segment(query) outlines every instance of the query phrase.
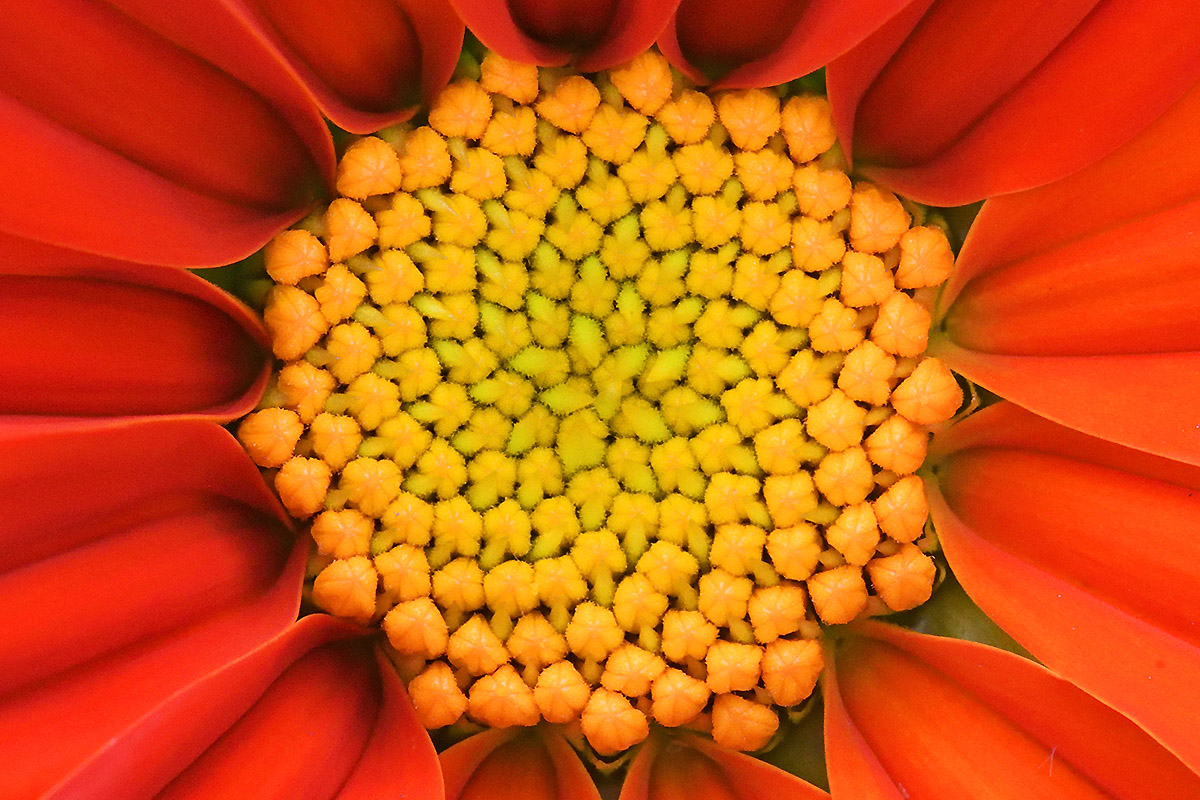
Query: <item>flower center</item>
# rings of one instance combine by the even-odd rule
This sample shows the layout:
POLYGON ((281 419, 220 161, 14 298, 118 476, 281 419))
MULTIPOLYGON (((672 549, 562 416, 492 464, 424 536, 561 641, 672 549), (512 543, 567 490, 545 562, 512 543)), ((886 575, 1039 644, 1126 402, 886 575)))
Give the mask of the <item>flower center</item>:
POLYGON ((422 720, 432 729, 470 720, 490 727, 575 722, 597 753, 618 753, 646 737, 649 723, 707 728, 719 743, 749 751, 764 746, 778 729, 778 711, 808 698, 823 667, 821 625, 913 607, 928 599, 936 572, 921 481, 928 424, 946 420, 962 402, 958 385, 943 364, 923 357, 933 295, 954 260, 941 229, 911 224, 914 209, 873 185, 847 178, 825 99, 755 90, 710 97, 682 86, 659 55, 649 52, 622 68, 590 78, 485 57, 476 75, 450 85, 431 107, 427 126, 389 130, 351 143, 338 167, 338 200, 278 238, 264 252, 273 287, 264 314, 281 367, 262 408, 240 423, 239 437, 295 517, 308 520, 315 547, 311 600, 329 613, 381 625, 422 720))

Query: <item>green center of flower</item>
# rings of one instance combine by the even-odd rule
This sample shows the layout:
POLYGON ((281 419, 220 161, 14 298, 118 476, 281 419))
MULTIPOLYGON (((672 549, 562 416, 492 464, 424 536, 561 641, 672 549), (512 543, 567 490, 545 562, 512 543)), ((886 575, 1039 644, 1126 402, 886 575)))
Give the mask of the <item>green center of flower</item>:
POLYGON ((261 409, 241 422, 239 437, 297 519, 311 519, 313 602, 331 614, 380 623, 421 718, 430 729, 470 722, 494 727, 576 722, 597 753, 618 753, 646 737, 649 723, 706 728, 723 745, 751 751, 766 745, 778 727, 778 711, 808 698, 823 667, 821 625, 917 606, 929 597, 935 574, 919 469, 925 458, 926 426, 947 419, 962 401, 955 378, 936 359, 923 359, 932 294, 953 267, 950 247, 937 227, 911 225, 914 212, 889 193, 846 177, 825 99, 755 90, 710 97, 683 86, 659 55, 649 52, 622 68, 590 78, 485 57, 477 74, 449 86, 432 106, 427 126, 392 129, 351 143, 339 164, 338 200, 274 240, 264 255, 273 287, 264 314, 281 367, 261 409))

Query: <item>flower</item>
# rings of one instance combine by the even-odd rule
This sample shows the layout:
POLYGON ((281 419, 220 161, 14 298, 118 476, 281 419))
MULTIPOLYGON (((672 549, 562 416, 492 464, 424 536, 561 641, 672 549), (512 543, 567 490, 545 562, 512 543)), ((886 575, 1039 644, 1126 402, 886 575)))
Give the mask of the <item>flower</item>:
MULTIPOLYGON (((302 563, 278 504, 215 421, 246 412, 265 382, 264 333, 242 308, 184 272, 131 264, 212 265, 240 259, 303 214, 334 174, 333 150, 316 109, 348 129, 366 131, 406 116, 449 77, 461 28, 443 5, 369 3, 329 21, 306 3, 210 3, 159 8, 52 4, 36 15, 0 12, 15 44, 5 51, 1 217, 7 260, 0 274, 0 327, 4 332, 0 481, 10 515, 0 592, 14 600, 0 716, 6 789, 18 796, 224 791, 253 777, 327 796, 376 796, 387 791, 439 793, 432 751, 392 670, 355 629, 316 615, 294 624, 302 563), (362 59, 347 58, 346 40, 373 43, 362 59)), ((702 3, 583 4, 574 18, 537 3, 510 6, 511 14, 463 0, 456 7, 488 45, 529 60, 612 67, 654 40, 693 78, 772 83, 824 63, 842 142, 867 176, 921 200, 955 205, 990 197, 973 225, 935 324, 932 352, 970 381, 1014 402, 994 404, 937 436, 927 480, 931 511, 951 568, 977 603, 1046 666, 997 650, 860 621, 843 634, 823 683, 829 780, 835 797, 960 794, 1151 797, 1196 795, 1194 564, 1197 421, 1183 399, 1196 386, 1190 215, 1196 183, 1196 25, 1178 24, 1187 4, 1103 2, 1029 12, 963 3, 806 3, 783 36, 740 26, 737 41, 717 41, 721 12, 702 3), (979 748, 946 723, 971 727, 979 748)), ((652 739, 629 765, 628 797, 669 797, 693 773, 710 797, 780 781, 804 797, 821 791, 699 738, 652 739)), ((561 795, 595 796, 571 750, 552 731, 514 737, 493 732, 442 754, 449 794, 486 793, 512 760, 561 795)))

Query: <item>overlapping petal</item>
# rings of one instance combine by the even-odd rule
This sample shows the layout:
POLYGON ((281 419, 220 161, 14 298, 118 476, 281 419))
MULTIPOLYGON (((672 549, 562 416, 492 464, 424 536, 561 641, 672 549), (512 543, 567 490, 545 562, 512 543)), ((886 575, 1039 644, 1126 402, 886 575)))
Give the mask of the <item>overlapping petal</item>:
POLYGON ((260 321, 243 305, 191 273, 81 256, 27 240, 15 240, 0 233, 0 342, 0 416, 114 417, 146 414, 181 415, 227 420, 250 411, 265 386, 271 363, 268 341, 260 321))
POLYGON ((559 66, 571 63, 584 72, 598 71, 624 63, 650 46, 667 23, 680 0, 512 0, 506 3, 490 0, 450 0, 472 32, 490 49, 507 58, 545 66, 559 66))
POLYGON ((1007 403, 980 412, 934 442, 936 489, 931 492, 931 510, 945 553, 963 586, 984 611, 1044 664, 1134 720, 1194 769, 1200 767, 1200 746, 1194 709, 1200 706, 1200 487, 1200 468, 1132 450, 1061 427, 1007 403))
POLYGON ((830 797, 827 793, 780 769, 750 756, 722 748, 710 741, 691 734, 668 736, 660 731, 644 744, 631 763, 619 800, 772 800, 785 797, 791 800, 819 800, 830 797))
POLYGON ((0 25, 5 29, 5 45, 0 53, 0 170, 6 187, 0 201, 0 231, 74 249, 146 263, 207 266, 232 262, 258 249, 275 232, 301 216, 332 180, 333 156, 328 130, 301 88, 267 48, 218 0, 174 4, 129 0, 114 4, 53 0, 32 9, 20 2, 0 2, 0 25))
POLYGON ((461 50, 464 26, 446 0, 341 0, 338 4, 313 0, 238 0, 231 6, 249 22, 286 61, 313 96, 323 113, 339 126, 356 133, 368 133, 412 117, 423 101, 428 102, 449 80, 461 50))
POLYGON ((658 40, 659 47, 677 68, 699 84, 713 83, 713 88, 767 87, 782 84, 820 68, 859 43, 913 0, 755 0, 734 4, 720 0, 684 0, 658 40))
POLYGON ((857 800, 903 800, 1025 798, 1032 800, 1153 800, 1169 797, 1192 797, 1200 793, 1200 779, 1132 722, 1032 661, 984 645, 917 634, 879 623, 867 623, 837 649, 834 664, 825 679, 826 743, 833 797, 857 800))
POLYGON ((360 629, 324 615, 306 617, 281 635, 171 699, 55 789, 50 798, 201 798, 235 796, 252 791, 258 797, 364 800, 387 797, 441 800, 441 778, 434 749, 415 715, 394 669, 360 629))
POLYGON ((1087 166, 1128 141, 1175 102, 1200 76, 1200 9, 1185 0, 1076 0, 1048 5, 1016 5, 995 0, 918 0, 852 51, 830 64, 827 83, 841 139, 859 169, 913 199, 938 205, 957 205, 1040 185, 1087 166))
POLYGON ((1089 433, 1161 455, 1200 464, 1200 421, 1191 403, 1179 401, 1200 394, 1200 275, 1195 268, 1200 248, 1193 221, 1200 210, 1200 159, 1191 143, 1200 133, 1200 90, 1193 90, 1146 132, 1098 164, 1047 187, 988 201, 976 220, 959 259, 959 271, 947 293, 953 299, 946 316, 947 339, 937 344, 940 354, 954 369, 993 391, 1054 420, 1089 433))
POLYGON ((232 436, 214 424, 188 419, 28 427, 0 426, 0 497, 7 520, 0 528, 0 606, 8 610, 0 635, 0 765, 7 796, 39 796, 171 695, 283 631, 296 614, 307 546, 286 528, 281 510, 232 436))
POLYGON ((600 795, 579 757, 558 731, 549 728, 529 729, 492 729, 471 737, 443 752, 440 757, 445 783, 446 800, 559 800, 599 800, 600 795))

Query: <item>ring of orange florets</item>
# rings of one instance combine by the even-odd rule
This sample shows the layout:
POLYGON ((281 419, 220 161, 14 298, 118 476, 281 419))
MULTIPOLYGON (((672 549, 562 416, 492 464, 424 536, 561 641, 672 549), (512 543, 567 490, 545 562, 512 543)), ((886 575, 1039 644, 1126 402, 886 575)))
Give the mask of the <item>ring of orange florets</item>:
POLYGON ((490 726, 576 722, 599 753, 616 753, 646 737, 648 717, 663 725, 705 727, 725 746, 757 750, 775 734, 778 708, 794 706, 810 695, 823 665, 819 620, 834 625, 877 610, 908 610, 928 598, 936 568, 923 549, 927 510, 917 470, 925 458, 926 426, 949 418, 962 399, 953 377, 937 359, 924 358, 930 290, 946 279, 954 259, 940 229, 913 225, 909 210, 888 192, 845 176, 825 99, 755 90, 710 97, 683 86, 659 55, 650 53, 595 79, 485 57, 477 74, 451 84, 432 105, 427 126, 392 129, 350 144, 338 167, 339 200, 268 246, 265 265, 274 283, 264 313, 281 366, 263 407, 242 422, 238 435, 296 518, 313 520, 312 600, 333 614, 382 624, 419 714, 431 729, 469 719, 490 726))

